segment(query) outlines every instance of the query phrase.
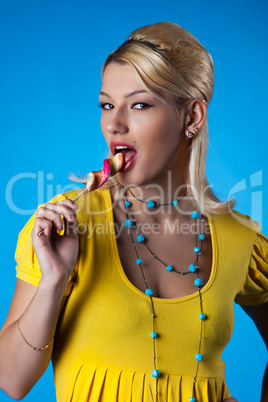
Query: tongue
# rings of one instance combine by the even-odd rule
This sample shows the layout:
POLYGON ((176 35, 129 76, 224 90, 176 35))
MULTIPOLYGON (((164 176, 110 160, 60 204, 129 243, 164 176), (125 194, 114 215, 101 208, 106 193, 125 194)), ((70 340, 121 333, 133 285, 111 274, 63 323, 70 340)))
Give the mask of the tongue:
POLYGON ((124 156, 124 164, 126 164, 135 157, 136 153, 137 152, 131 149, 126 149, 124 150, 120 150, 120 154, 121 152, 124 156))

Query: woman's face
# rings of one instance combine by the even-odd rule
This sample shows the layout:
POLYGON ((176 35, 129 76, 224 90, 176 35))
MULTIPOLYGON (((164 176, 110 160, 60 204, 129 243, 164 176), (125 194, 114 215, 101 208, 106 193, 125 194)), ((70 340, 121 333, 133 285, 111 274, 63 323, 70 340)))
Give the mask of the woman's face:
POLYGON ((141 84, 132 68, 126 64, 110 63, 105 69, 100 97, 100 104, 102 109, 101 122, 101 128, 107 143, 113 155, 120 151, 125 155, 125 161, 123 171, 119 173, 119 181, 124 186, 140 186, 150 183, 155 183, 166 175, 168 171, 172 170, 174 174, 180 167, 180 158, 179 147, 184 130, 173 100, 169 94, 163 94, 165 102, 152 94, 141 84))

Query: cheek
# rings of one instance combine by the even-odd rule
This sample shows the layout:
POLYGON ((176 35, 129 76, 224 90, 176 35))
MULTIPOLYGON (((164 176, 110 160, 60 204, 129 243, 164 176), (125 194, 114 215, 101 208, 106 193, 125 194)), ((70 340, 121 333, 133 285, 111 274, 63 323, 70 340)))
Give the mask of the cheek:
POLYGON ((162 170, 165 170, 167 166, 168 166, 176 160, 181 147, 181 131, 174 126, 174 124, 167 123, 161 126, 156 127, 155 131, 150 133, 152 134, 147 138, 146 142, 148 145, 142 151, 143 162, 146 164, 148 172, 153 170, 157 167, 162 170), (148 159, 151 161, 148 163, 148 159))
POLYGON ((100 125, 103 132, 104 130, 105 124, 104 120, 105 120, 102 114, 100 121, 100 125))
POLYGON ((104 118, 101 118, 100 123, 101 130, 104 138, 107 143, 108 139, 108 134, 106 128, 105 130, 106 126, 106 123, 104 118))
MULTIPOLYGON (((160 148, 166 149, 171 148, 173 149, 177 147, 180 142, 181 134, 181 127, 179 127, 177 120, 170 118, 171 119, 165 118, 167 119, 156 119, 148 128, 147 134, 149 133, 148 137, 148 142, 150 141, 152 145, 152 148, 160 148)), ((145 128, 146 130, 146 125, 145 128)))
POLYGON ((177 114, 177 113, 172 110, 172 112, 170 109, 159 112, 152 121, 152 126, 154 127, 155 131, 159 133, 159 136, 163 135, 164 136, 171 136, 175 133, 179 133, 182 127, 182 123, 179 118, 177 114))

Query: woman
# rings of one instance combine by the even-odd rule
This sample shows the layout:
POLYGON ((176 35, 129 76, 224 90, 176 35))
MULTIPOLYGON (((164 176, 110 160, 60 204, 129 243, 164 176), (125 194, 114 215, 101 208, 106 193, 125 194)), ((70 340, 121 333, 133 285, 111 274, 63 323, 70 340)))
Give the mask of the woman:
MULTIPOLYGON (((224 364, 221 359, 222 351, 230 339, 233 325, 233 301, 239 302, 254 320, 266 342, 268 337, 265 321, 267 310, 267 240, 249 218, 232 210, 233 202, 221 203, 213 194, 206 181, 205 164, 208 137, 207 110, 213 91, 213 63, 210 55, 189 32, 173 23, 158 23, 135 30, 126 42, 108 57, 104 65, 100 102, 102 110, 101 127, 112 156, 121 151, 124 156, 124 166, 107 188, 90 193, 73 202, 77 192, 72 191, 57 197, 50 203, 39 208, 20 234, 17 250, 17 284, 10 310, 0 336, 0 387, 14 399, 23 398, 43 374, 52 356, 58 401, 199 401, 233 401, 224 379, 224 364)), ((262 402, 268 401, 268 380, 266 376, 263 383, 262 402)))

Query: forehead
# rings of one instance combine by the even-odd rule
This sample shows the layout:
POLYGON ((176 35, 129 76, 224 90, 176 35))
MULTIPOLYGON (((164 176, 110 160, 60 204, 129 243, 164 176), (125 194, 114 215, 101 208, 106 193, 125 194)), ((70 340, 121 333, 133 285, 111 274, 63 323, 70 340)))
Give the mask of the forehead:
POLYGON ((126 98, 134 93, 139 93, 148 94, 155 97, 160 101, 175 106, 175 101, 173 96, 166 90, 155 88, 150 90, 146 86, 142 81, 137 72, 129 64, 123 63, 112 62, 108 64, 104 71, 102 79, 102 87, 99 95, 103 95, 111 97, 122 96, 126 98))
POLYGON ((138 90, 142 90, 148 92, 148 90, 139 78, 137 74, 131 66, 124 64, 112 62, 106 68, 103 74, 102 81, 102 90, 107 92, 108 90, 118 92, 123 92, 127 91, 127 93, 138 90))

